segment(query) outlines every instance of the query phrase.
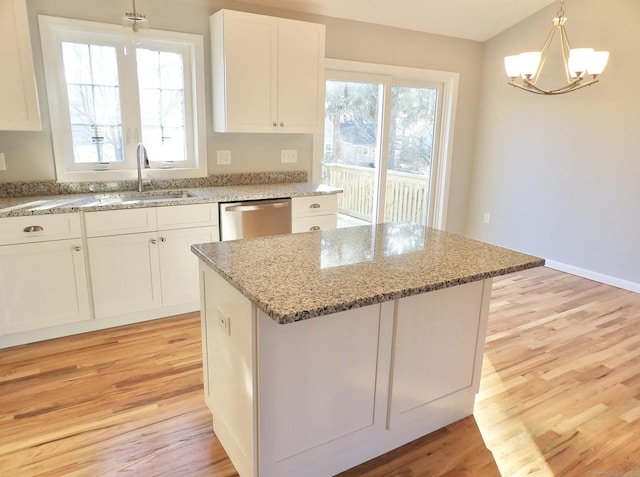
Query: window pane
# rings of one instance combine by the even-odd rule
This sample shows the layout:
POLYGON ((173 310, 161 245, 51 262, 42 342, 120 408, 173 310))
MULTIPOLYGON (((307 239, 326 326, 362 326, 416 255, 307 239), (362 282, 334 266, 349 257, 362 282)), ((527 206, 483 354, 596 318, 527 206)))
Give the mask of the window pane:
POLYGON ((137 48, 137 53, 140 93, 142 129, 142 139, 148 152, 149 161, 173 162, 186 160, 186 132, 184 78, 183 73, 183 59, 182 54, 137 48))
POLYGON ((116 51, 115 47, 63 42, 62 47, 70 115, 74 156, 74 162, 79 163, 106 162, 124 162, 119 90, 116 51))
POLYGON ((90 163, 121 162, 123 159, 121 127, 99 127, 84 125, 72 125, 72 132, 74 156, 77 163, 90 163))
POLYGON ((433 155, 435 126, 437 117, 437 89, 392 86, 392 96, 391 115, 389 127, 389 148, 384 221, 400 222, 409 221, 426 225, 427 221, 431 167, 433 155))
POLYGON ((322 178, 323 183, 342 188, 345 192, 339 196, 338 226, 358 225, 364 223, 375 222, 374 213, 376 170, 379 166, 378 153, 378 133, 382 110, 381 101, 382 95, 382 84, 337 81, 329 80, 326 84, 326 96, 325 139, 322 178))

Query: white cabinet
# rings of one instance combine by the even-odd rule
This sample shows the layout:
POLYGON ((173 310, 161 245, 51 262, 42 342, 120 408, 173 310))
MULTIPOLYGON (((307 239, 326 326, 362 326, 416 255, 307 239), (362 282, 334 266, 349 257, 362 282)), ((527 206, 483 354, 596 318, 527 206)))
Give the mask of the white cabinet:
POLYGON ((101 318, 140 312, 161 307, 159 264, 157 248, 157 237, 155 232, 89 238, 88 243, 95 316, 101 318))
POLYGON ((210 18, 212 41, 212 47, 214 130, 218 132, 260 132, 313 133, 322 127, 319 115, 324 99, 324 77, 323 70, 325 39, 325 29, 324 25, 228 10, 220 10, 210 18))
POLYGON ((31 45, 25 0, 0 0, 0 63, 2 70, 0 77, 0 130, 41 130, 36 84, 33 65, 31 45))
POLYGON ((159 257, 162 301, 164 307, 193 303, 199 303, 200 292, 199 288, 198 259, 191 251, 191 245, 199 243, 209 243, 219 240, 219 227, 210 224, 218 224, 217 204, 205 204, 194 206, 176 206, 157 209, 159 250, 159 257))
POLYGON ((301 197, 296 197, 292 199, 292 233, 331 229, 336 228, 337 222, 337 195, 333 194, 325 195, 301 197))
POLYGON ((58 215, 9 218, 0 219, 0 335, 27 331, 90 319, 90 312, 85 262, 78 214, 62 214, 58 215))
POLYGON ((198 260, 190 251, 191 244, 218 241, 218 227, 217 204, 198 204, 192 205, 93 212, 87 213, 85 217, 88 240, 89 258, 95 314, 97 319, 153 311, 158 316, 195 310, 199 306, 198 260))

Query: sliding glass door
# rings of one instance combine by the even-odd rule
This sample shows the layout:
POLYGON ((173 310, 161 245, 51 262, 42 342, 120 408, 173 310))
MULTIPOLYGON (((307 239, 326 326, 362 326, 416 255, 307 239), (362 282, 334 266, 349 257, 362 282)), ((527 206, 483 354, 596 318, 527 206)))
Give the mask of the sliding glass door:
POLYGON ((328 71, 326 85, 324 152, 322 164, 322 182, 344 189, 338 204, 339 212, 338 227, 380 222, 412 222, 428 225, 432 210, 434 170, 437 155, 442 85, 395 79, 391 77, 348 72, 328 71))

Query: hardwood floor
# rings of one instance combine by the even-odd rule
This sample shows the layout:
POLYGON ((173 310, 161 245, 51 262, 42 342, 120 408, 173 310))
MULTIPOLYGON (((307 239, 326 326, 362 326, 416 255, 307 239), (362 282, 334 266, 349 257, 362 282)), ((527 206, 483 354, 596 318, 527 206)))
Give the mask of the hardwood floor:
MULTIPOLYGON (((542 268, 495 279, 482 380, 474 415, 344 473, 341 477, 368 476, 599 476, 640 477, 640 295, 542 268)), ((200 476, 229 477, 237 475, 211 430, 211 417, 203 402, 199 318, 195 314, 0 350, 0 476, 107 476, 127 473, 136 476, 200 476)))

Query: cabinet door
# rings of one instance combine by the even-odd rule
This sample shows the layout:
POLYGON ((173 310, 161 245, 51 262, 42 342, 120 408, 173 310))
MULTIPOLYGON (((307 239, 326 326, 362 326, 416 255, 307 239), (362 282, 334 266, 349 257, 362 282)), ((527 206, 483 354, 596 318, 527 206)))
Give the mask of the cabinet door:
POLYGON ((91 277, 96 319, 139 312, 162 307, 159 266, 157 233, 146 233, 90 238, 88 242, 91 277))
POLYGON ((323 103, 324 89, 323 67, 324 55, 324 26, 305 22, 283 19, 279 19, 278 26, 278 122, 279 132, 290 133, 315 133, 319 126, 318 116, 319 106, 323 103))
POLYGON ((191 251, 191 245, 201 243, 209 243, 219 240, 218 226, 211 226, 186 229, 159 231, 160 272, 162 285, 162 297, 163 305, 167 306, 194 303, 196 310, 199 306, 199 286, 198 259, 191 251))
POLYGON ((4 246, 0 246, 0 334, 19 332, 90 319, 85 263, 81 239, 68 240, 4 246))
POLYGON ((0 0, 0 63, 2 70, 0 77, 0 130, 41 130, 41 127, 31 45, 25 0, 0 0))
POLYGON ((276 101, 277 75, 277 18, 227 10, 222 10, 211 17, 212 36, 214 100, 214 129, 218 132, 276 132, 277 128, 273 125, 277 119, 276 101))

